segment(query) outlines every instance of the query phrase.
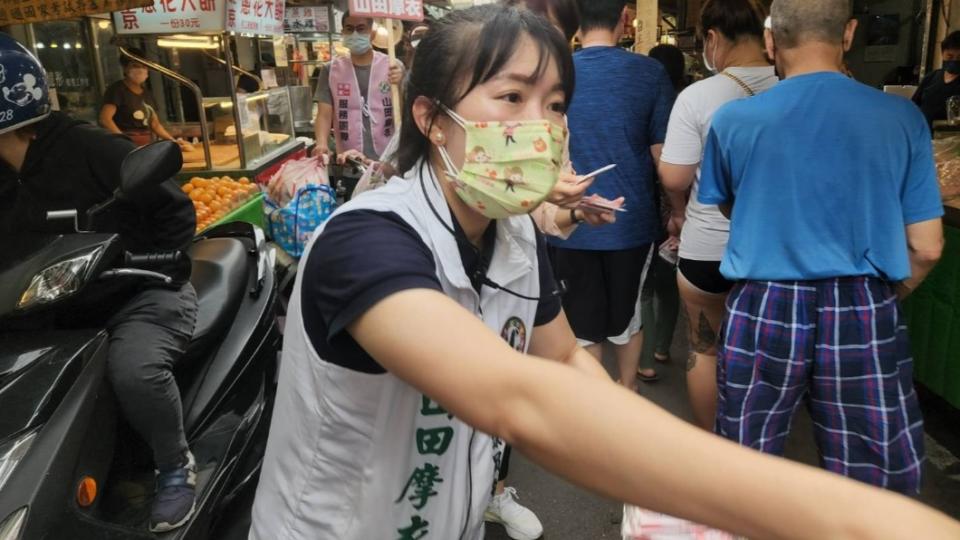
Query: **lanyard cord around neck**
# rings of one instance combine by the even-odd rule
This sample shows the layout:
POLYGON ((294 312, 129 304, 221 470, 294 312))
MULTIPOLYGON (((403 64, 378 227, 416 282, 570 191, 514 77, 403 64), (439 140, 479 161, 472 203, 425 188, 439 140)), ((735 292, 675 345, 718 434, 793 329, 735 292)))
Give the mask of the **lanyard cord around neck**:
MULTIPOLYGON (((456 230, 445 222, 430 199, 426 189, 422 167, 427 166, 435 186, 438 182, 431 166, 425 161, 421 163, 421 170, 419 176, 420 183, 426 201, 432 212, 440 223, 454 238, 458 244, 464 244, 477 255, 478 263, 472 277, 484 285, 524 300, 540 302, 543 298, 522 295, 498 284, 489 278, 487 274, 489 263, 478 248, 466 238, 465 234, 456 230)), ((562 291, 556 289, 549 296, 562 296, 562 291)))

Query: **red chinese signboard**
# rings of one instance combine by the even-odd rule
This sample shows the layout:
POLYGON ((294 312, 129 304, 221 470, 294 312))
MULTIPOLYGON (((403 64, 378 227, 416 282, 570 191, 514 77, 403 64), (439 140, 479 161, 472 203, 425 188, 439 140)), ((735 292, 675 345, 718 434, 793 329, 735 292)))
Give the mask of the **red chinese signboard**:
POLYGON ((358 16, 364 16, 376 18, 385 18, 418 21, 422 21, 424 17, 423 0, 350 0, 350 14, 358 16))

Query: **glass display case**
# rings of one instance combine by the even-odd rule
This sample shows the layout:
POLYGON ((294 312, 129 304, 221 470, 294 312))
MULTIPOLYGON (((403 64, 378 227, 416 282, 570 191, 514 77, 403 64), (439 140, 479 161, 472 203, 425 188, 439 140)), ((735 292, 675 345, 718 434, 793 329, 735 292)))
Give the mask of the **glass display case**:
POLYGON ((289 93, 286 88, 274 88, 250 94, 237 94, 237 104, 239 108, 240 128, 247 168, 251 168, 268 159, 272 158, 295 141, 293 117, 289 93))
MULTIPOLYGON (((229 97, 204 97, 203 102, 209 133, 211 159, 214 170, 235 169, 253 170, 295 146, 294 124, 289 94, 286 88, 277 88, 249 94, 238 94, 235 102, 229 97), (235 129, 237 116, 240 121, 240 130, 235 129), (239 150, 242 143, 243 153, 239 150)), ((202 143, 191 136, 197 132, 189 125, 173 127, 185 135, 188 140, 194 140, 193 148, 184 151, 184 169, 197 170, 206 168, 202 143)))

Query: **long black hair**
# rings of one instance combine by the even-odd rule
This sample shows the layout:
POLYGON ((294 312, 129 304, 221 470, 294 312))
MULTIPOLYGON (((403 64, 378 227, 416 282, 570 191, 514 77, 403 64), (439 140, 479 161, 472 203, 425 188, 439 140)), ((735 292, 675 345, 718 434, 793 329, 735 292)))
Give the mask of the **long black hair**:
MULTIPOLYGON (((413 120, 413 104, 417 98, 424 97, 452 109, 477 86, 486 82, 498 74, 512 58, 523 35, 529 36, 539 49, 538 76, 542 75, 551 62, 556 62, 565 95, 566 105, 572 97, 574 86, 574 69, 568 45, 562 34, 545 19, 529 11, 495 4, 489 4, 453 12, 433 24, 416 50, 413 66, 406 84, 402 115, 403 120, 398 148, 394 160, 400 173, 408 172, 418 161, 429 156, 431 143, 413 120)), ((431 126, 440 111, 435 107, 430 119, 431 126)))

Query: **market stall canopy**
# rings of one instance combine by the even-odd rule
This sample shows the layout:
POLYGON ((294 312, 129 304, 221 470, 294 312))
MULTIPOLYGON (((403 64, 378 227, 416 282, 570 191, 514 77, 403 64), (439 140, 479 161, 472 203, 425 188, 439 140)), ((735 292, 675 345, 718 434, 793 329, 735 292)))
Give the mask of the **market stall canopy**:
POLYGON ((119 35, 146 34, 207 33, 231 32, 277 36, 283 35, 284 7, 284 0, 154 0, 145 7, 137 9, 125 9, 113 13, 114 28, 119 35))
POLYGON ((0 0, 0 26, 58 20, 108 12, 139 8, 152 5, 153 0, 0 0))

